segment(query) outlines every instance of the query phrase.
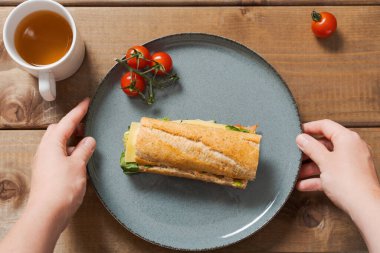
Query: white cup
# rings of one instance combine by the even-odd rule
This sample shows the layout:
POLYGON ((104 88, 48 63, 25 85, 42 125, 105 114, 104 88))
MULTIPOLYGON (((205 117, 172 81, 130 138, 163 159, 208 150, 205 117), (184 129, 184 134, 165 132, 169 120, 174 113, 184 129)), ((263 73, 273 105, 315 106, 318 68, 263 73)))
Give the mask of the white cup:
POLYGON ((85 49, 84 43, 78 32, 74 21, 67 9, 66 9, 60 4, 51 0, 29 0, 22 3, 12 10, 5 22, 3 30, 3 39, 7 52, 15 62, 28 72, 38 78, 39 82, 39 90, 42 97, 48 101, 53 101, 56 97, 56 82, 67 78, 74 74, 80 67, 84 59, 85 49), (39 66, 32 65, 26 62, 18 53, 15 47, 14 40, 15 32, 18 25, 25 17, 32 13, 41 10, 48 10, 57 13, 66 19, 70 26, 73 34, 73 38, 71 46, 67 53, 60 59, 52 64, 39 66))

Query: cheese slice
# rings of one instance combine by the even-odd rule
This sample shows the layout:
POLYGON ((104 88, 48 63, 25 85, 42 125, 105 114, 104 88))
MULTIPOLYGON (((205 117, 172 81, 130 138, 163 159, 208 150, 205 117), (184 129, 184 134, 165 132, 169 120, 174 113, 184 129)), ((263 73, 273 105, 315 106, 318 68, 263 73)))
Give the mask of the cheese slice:
POLYGON ((140 125, 140 123, 136 122, 132 122, 129 130, 124 134, 125 152, 125 161, 128 162, 135 162, 136 152, 135 148, 136 140, 138 132, 140 125))
POLYGON ((178 122, 186 124, 198 125, 212 127, 218 128, 225 129, 226 125, 222 124, 218 124, 214 122, 216 121, 205 121, 197 119, 195 120, 189 120, 175 121, 173 122, 178 122))
MULTIPOLYGON (((135 146, 138 132, 140 125, 140 123, 136 122, 132 122, 129 131, 125 132, 124 135, 125 157, 125 161, 128 162, 136 162, 135 157, 136 157, 136 153, 135 146)), ((172 122, 177 122, 183 124, 199 125, 218 128, 225 129, 226 125, 222 124, 218 124, 213 121, 205 121, 197 119, 195 120, 176 120, 172 122)))

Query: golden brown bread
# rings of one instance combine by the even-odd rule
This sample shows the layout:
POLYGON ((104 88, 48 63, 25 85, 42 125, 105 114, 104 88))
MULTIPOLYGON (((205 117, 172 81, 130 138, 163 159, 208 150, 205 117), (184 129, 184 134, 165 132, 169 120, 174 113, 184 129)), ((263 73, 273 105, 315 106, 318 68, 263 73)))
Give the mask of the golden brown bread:
MULTIPOLYGON (((255 178, 259 157, 259 145, 261 137, 260 135, 235 131, 228 131, 221 129, 198 125, 192 125, 154 119, 148 118, 142 118, 137 136, 135 148, 136 150, 136 162, 140 165, 148 165, 160 167, 173 168, 183 172, 183 177, 191 177, 184 173, 193 171, 217 175, 227 178, 238 179, 251 180, 255 178)), ((170 173, 162 171, 158 174, 170 173)))
POLYGON ((241 189, 245 189, 249 180, 235 180, 231 178, 218 176, 207 173, 203 173, 196 171, 191 171, 179 170, 174 168, 160 167, 155 166, 151 167, 139 166, 139 172, 144 172, 158 174, 168 176, 172 176, 192 179, 199 180, 207 182, 216 183, 216 184, 230 186, 241 189))

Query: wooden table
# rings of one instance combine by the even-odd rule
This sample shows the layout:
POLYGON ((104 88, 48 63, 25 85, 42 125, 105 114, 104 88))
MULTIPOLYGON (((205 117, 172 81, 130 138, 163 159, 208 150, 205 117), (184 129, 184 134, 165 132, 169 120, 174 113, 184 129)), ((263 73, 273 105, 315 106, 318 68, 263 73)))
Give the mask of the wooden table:
MULTIPOLYGON (((210 33, 230 38, 244 44, 259 53, 277 69, 289 86, 296 99, 304 122, 325 118, 333 119, 358 132, 372 147, 378 172, 380 164, 380 0, 211 0, 61 0, 67 5, 75 20, 86 45, 87 54, 83 65, 73 77, 59 83, 57 88, 58 98, 55 102, 43 102, 39 95, 35 79, 16 67, 5 51, 2 40, 0 47, 0 238, 15 223, 25 205, 30 187, 30 162, 47 125, 57 121, 71 108, 84 97, 93 95, 102 78, 114 64, 112 59, 121 55, 128 46, 142 43, 164 35, 185 32, 199 32, 210 33), (336 15, 338 22, 338 32, 328 40, 317 40, 310 31, 310 13, 313 9, 330 11, 336 15)), ((300 193, 295 191, 279 214, 265 227, 255 235, 235 245, 215 251, 220 252, 368 252, 358 231, 348 216, 338 209, 321 193, 300 193)), ((93 188, 89 182, 83 205, 59 240, 54 252, 173 252, 146 242, 128 232, 107 212, 98 199, 93 188)), ((20 1, 14 0, 1 0, 0 21, 1 27, 11 9, 20 1)))

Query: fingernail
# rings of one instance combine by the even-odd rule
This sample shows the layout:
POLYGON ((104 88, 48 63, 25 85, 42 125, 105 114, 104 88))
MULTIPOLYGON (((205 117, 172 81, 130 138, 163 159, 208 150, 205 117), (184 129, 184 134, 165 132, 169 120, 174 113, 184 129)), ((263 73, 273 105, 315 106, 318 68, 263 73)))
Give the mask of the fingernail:
POLYGON ((91 150, 92 153, 94 151, 96 146, 96 142, 94 138, 90 137, 86 137, 84 140, 84 141, 83 145, 87 148, 91 150))
POLYGON ((297 144, 300 149, 302 149, 308 144, 309 140, 308 140, 306 135, 305 134, 301 134, 297 136, 296 141, 297 144))

